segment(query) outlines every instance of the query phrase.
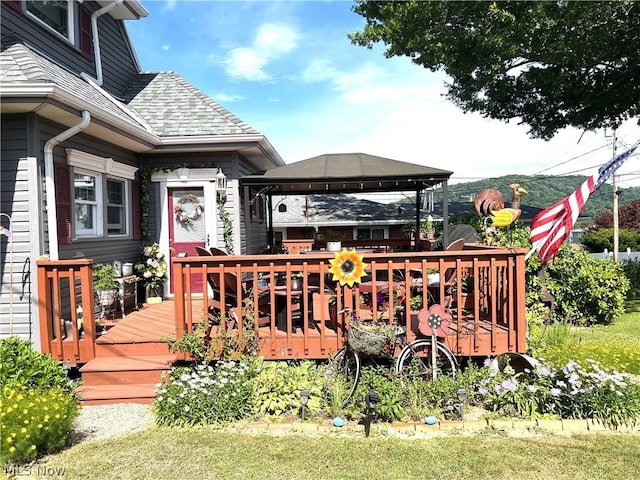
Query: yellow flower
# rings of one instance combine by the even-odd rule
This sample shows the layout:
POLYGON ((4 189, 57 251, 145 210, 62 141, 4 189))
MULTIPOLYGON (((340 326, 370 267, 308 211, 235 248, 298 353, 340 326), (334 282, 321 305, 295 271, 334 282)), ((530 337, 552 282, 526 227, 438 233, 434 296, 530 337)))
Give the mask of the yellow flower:
POLYGON ((339 281, 340 285, 344 285, 346 284, 352 287, 354 283, 360 283, 362 277, 366 275, 365 270, 367 266, 362 260, 363 256, 356 253, 356 250, 348 250, 345 248, 340 252, 335 252, 335 258, 329 261, 331 265, 329 272, 333 274, 333 281, 339 281))
POLYGON ((17 449, 13 446, 9 448, 9 451, 13 453, 13 452, 17 449))
POLYGON ((32 444, 30 448, 32 450, 36 450, 37 447, 35 447, 37 446, 32 444))

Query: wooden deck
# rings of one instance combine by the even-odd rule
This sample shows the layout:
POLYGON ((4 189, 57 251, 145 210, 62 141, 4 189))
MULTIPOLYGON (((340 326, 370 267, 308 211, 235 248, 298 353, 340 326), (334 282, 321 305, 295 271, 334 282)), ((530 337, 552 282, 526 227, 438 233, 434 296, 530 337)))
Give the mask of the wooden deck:
POLYGON ((268 360, 326 359, 344 344, 349 326, 348 315, 335 316, 335 311, 367 309, 381 318, 392 319, 407 327, 409 341, 419 337, 417 312, 410 310, 410 301, 417 292, 422 294, 422 308, 429 308, 434 301, 412 280, 415 273, 423 280, 433 269, 440 272, 440 285, 434 292, 438 298, 445 298, 444 273, 454 271, 458 279, 473 278, 467 292, 457 288, 452 294, 452 326, 444 342, 456 357, 492 356, 508 352, 526 352, 526 317, 524 307, 524 250, 473 247, 456 252, 365 253, 368 280, 351 288, 332 283, 328 270, 332 254, 271 255, 179 258, 174 261, 173 280, 175 298, 156 305, 148 305, 113 323, 107 334, 99 335, 93 319, 93 290, 91 280, 91 260, 43 261, 38 263, 39 290, 43 295, 39 311, 42 349, 69 366, 80 366, 84 384, 79 394, 89 403, 112 403, 116 401, 150 402, 157 382, 176 360, 187 357, 170 353, 165 338, 170 335, 178 337, 209 318, 212 306, 239 320, 229 332, 241 338, 245 329, 255 329, 259 340, 259 354, 268 360), (220 290, 204 304, 201 294, 192 292, 191 281, 197 277, 204 286, 213 277, 220 290), (303 285, 293 289, 291 273, 302 273, 303 285), (260 285, 258 278, 284 279, 285 283, 260 285), (231 288, 236 292, 230 301, 220 302, 231 288), (85 314, 82 323, 76 312, 80 303, 85 314), (398 307, 411 313, 407 316, 395 314, 398 307), (265 311, 258 308, 262 298, 267 299, 265 311), (329 307, 332 300, 335 304, 333 319, 329 307), (237 280, 228 281, 229 273, 237 280), (83 324, 83 336, 78 326, 83 324))

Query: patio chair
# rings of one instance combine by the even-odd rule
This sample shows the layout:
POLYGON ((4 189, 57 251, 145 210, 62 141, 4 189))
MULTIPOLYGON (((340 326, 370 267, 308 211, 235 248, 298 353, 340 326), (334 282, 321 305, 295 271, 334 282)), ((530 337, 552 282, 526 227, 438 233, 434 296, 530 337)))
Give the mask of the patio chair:
MULTIPOLYGON (((225 312, 237 322, 238 321, 237 306, 239 296, 237 279, 237 275, 233 272, 224 272, 224 279, 225 301, 221 301, 221 292, 220 275, 211 273, 206 277, 213 294, 210 307, 220 312, 225 312)), ((270 314, 269 291, 267 290, 259 293, 258 298, 258 304, 256 311, 258 315, 258 326, 266 326, 270 325, 270 314)), ((227 255, 225 251, 218 249, 218 255, 213 255, 211 251, 202 247, 196 246, 196 251, 199 256, 205 256, 209 257, 227 255)), ((242 294, 242 299, 249 298, 253 299, 253 295, 246 287, 246 282, 241 282, 242 294)))

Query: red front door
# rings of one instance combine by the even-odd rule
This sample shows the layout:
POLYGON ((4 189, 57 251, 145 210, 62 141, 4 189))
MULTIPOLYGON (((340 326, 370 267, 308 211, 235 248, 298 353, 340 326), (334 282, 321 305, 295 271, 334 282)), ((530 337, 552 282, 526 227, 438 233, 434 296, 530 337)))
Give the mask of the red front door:
MULTIPOLYGON (((195 246, 206 247, 206 231, 205 222, 204 193, 203 188, 174 188, 169 190, 168 200, 169 204, 169 236, 170 260, 172 265, 174 257, 197 256, 195 246)), ((202 293, 202 279, 200 275, 193 275, 191 281, 193 293, 202 293)), ((171 283, 171 290, 173 293, 173 277, 171 283)))

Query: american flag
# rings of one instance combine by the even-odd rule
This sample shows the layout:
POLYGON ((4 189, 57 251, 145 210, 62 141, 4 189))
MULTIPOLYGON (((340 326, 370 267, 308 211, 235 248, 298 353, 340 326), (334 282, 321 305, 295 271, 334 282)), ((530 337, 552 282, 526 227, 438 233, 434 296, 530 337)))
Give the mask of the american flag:
POLYGON ((531 239, 532 248, 526 256, 527 259, 536 250, 543 265, 547 264, 555 255, 562 244, 570 234, 572 228, 576 221, 579 214, 590 195, 601 187, 622 164, 635 150, 640 142, 625 152, 615 157, 607 163, 600 167, 597 173, 588 178, 574 193, 537 214, 531 222, 531 239))

